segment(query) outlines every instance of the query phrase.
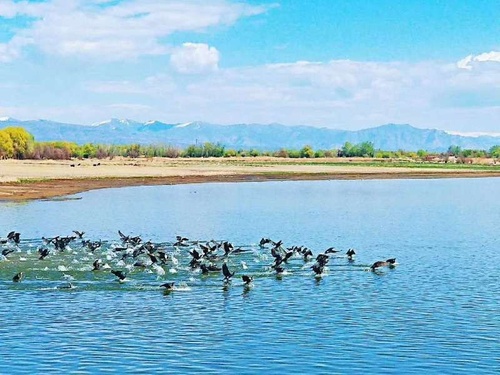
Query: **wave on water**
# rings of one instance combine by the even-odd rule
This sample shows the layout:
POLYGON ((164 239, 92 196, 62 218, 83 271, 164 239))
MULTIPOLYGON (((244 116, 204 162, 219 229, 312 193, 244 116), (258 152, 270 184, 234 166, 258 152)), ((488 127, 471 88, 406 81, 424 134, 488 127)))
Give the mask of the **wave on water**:
MULTIPOLYGON (((0 257, 0 288, 8 288, 16 274, 23 272, 22 289, 54 290, 63 289, 93 290, 108 289, 110 285, 125 290, 144 289, 145 285, 154 290, 160 289, 163 282, 170 282, 175 285, 171 290, 190 290, 190 285, 202 285, 206 286, 231 283, 235 279, 248 278, 244 285, 249 285, 248 280, 254 280, 275 275, 279 277, 328 277, 338 271, 359 271, 359 265, 343 256, 318 252, 314 254, 310 249, 300 245, 287 246, 282 242, 263 238, 259 244, 242 245, 234 244, 226 240, 191 240, 180 237, 174 242, 157 242, 145 241, 139 236, 129 236, 119 232, 119 239, 101 240, 97 241, 73 236, 22 240, 15 243, 4 240, 0 257), (62 282, 67 284, 43 287, 39 284, 44 283, 62 282)), ((362 265, 365 269, 371 265, 362 265)))

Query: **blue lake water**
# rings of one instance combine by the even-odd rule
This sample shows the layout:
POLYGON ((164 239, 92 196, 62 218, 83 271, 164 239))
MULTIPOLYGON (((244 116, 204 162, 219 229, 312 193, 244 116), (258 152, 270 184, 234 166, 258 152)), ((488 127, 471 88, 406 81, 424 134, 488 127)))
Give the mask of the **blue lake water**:
POLYGON ((23 204, 0 202, 0 238, 12 230, 21 232, 21 244, 0 263, 0 373, 7 373, 228 373, 385 373, 500 373, 500 179, 481 179, 333 181, 304 181, 138 187, 92 191, 74 196, 82 199, 63 201, 37 201, 23 204), (171 244, 177 235, 200 240, 227 240, 249 251, 229 257, 228 264, 237 276, 225 287, 220 274, 206 277, 185 267, 183 249, 174 250, 180 264, 164 266, 165 274, 143 270, 130 271, 129 282, 121 284, 107 271, 92 272, 89 267, 95 257, 70 244, 72 249, 38 262, 36 252, 43 236, 70 235, 74 229, 84 230, 86 239, 104 240, 108 247, 120 244, 118 230, 148 240, 171 244), (326 275, 318 279, 299 256, 286 265, 287 273, 279 278, 268 268, 272 261, 269 251, 256 245, 263 236, 283 241, 285 246, 305 245, 316 255, 333 245, 343 253, 351 247, 358 251, 354 263, 341 256, 331 258, 326 275), (375 261, 396 257, 398 267, 370 273, 369 266, 375 261), (159 285, 166 280, 175 280, 179 289, 165 295, 159 285), (239 276, 245 273, 254 275, 253 287, 245 289, 239 276), (23 270, 26 277, 21 283, 12 283, 12 275, 23 270), (59 289, 70 281, 75 289, 59 289))

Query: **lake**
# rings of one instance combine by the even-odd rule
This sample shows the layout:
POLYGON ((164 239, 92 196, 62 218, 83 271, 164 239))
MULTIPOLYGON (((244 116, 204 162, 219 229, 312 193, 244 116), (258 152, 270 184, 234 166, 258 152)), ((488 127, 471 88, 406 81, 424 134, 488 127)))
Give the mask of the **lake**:
POLYGON ((0 373, 211 373, 244 374, 268 372, 293 374, 374 373, 494 374, 500 372, 500 219, 499 178, 476 179, 335 181, 300 181, 249 183, 224 183, 124 188, 91 191, 73 196, 68 201, 0 202, 0 238, 12 230, 22 233, 20 245, 5 244, 1 248, 15 250, 0 262, 0 373), (97 255, 114 266, 125 266, 112 256, 114 247, 122 245, 118 231, 165 245, 176 261, 154 270, 128 267, 130 282, 120 283, 109 271, 93 271, 89 268, 97 255), (200 241, 229 241, 245 251, 228 257, 228 265, 237 275, 226 285, 219 273, 207 277, 187 267, 188 249, 171 247, 177 235, 200 241), (302 245, 312 250, 315 256, 332 246, 342 251, 331 257, 326 274, 315 278, 309 263, 297 255, 286 266, 285 274, 277 277, 270 267, 272 260, 269 247, 262 249, 257 245, 262 237, 283 241, 284 246, 302 245), (63 252, 38 261, 37 249, 45 244, 40 238, 71 235, 73 230, 85 230, 84 238, 103 241, 103 249, 94 254, 84 251, 76 240, 63 252), (371 272, 369 268, 374 261, 397 258, 397 267, 371 272), (175 279, 176 290, 165 294, 159 285, 175 279), (244 287, 240 277, 243 273, 255 276, 252 287, 244 287), (350 263, 344 255, 348 248, 356 248, 356 259, 350 263), (21 283, 12 283, 12 277, 22 270, 26 277, 21 283))

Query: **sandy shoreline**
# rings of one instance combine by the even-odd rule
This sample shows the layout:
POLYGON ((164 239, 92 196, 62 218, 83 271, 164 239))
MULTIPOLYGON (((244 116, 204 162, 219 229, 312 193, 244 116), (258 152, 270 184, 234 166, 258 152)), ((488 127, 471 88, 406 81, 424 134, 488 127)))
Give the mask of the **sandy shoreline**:
MULTIPOLYGON (((500 177, 500 169, 490 170, 418 168, 353 165, 349 163, 330 165, 323 159, 319 161, 259 158, 237 159, 168 159, 155 158, 149 159, 86 160, 82 161, 34 161, 0 160, 0 200, 17 201, 54 198, 96 189, 132 186, 185 184, 192 183, 286 180, 373 179, 452 178, 500 177)), ((331 163, 338 163, 337 159, 331 159, 331 163)))

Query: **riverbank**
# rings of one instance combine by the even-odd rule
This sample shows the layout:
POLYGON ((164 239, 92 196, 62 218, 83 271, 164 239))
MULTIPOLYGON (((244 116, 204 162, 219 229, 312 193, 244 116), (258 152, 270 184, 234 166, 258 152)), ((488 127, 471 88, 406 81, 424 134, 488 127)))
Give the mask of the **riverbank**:
POLYGON ((164 185, 194 183, 284 180, 375 179, 440 178, 459 178, 500 177, 500 166, 411 165, 362 159, 293 159, 271 158, 247 158, 169 159, 162 158, 142 159, 132 159, 119 158, 111 160, 74 160, 68 161, 0 160, 0 200, 17 201, 54 198, 96 189, 146 185, 164 185))

